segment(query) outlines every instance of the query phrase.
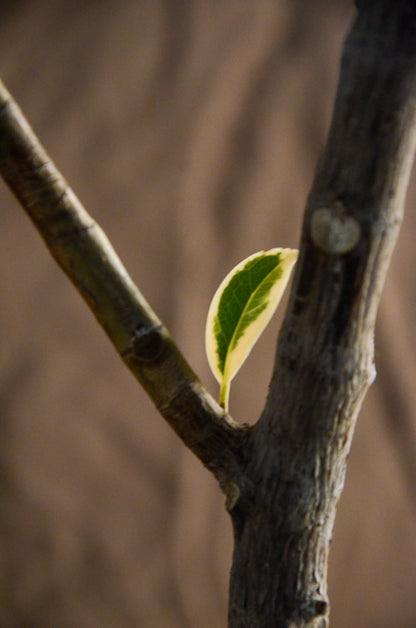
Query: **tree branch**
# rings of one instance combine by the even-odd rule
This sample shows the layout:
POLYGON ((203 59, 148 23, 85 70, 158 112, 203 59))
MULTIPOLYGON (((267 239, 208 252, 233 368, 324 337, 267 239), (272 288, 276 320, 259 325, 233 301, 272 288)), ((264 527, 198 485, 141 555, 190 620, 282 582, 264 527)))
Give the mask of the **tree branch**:
POLYGON ((305 214, 300 253, 289 306, 280 335, 271 385, 265 409, 253 432, 252 456, 247 469, 246 487, 233 512, 235 543, 230 599, 230 627, 259 626, 321 628, 327 625, 328 603, 326 582, 328 553, 337 502, 343 487, 347 457, 358 413, 367 388, 374 379, 373 348, 374 325, 381 290, 399 228, 415 144, 416 31, 416 3, 407 1, 360 2, 359 14, 345 45, 333 118, 327 144, 319 164, 305 214))
POLYGON ((54 258, 69 277, 89 306, 126 364, 140 382, 166 420, 185 443, 216 476, 230 503, 234 500, 239 451, 247 430, 235 424, 206 391, 177 348, 168 332, 134 284, 101 228, 91 218, 41 146, 15 101, 0 81, 0 172, 37 228, 54 258))
POLYGON ((132 282, 101 229, 90 218, 41 147, 7 91, 0 84, 0 171, 43 237, 53 256, 75 284, 124 360, 181 439, 217 477, 226 494, 233 523, 235 542, 230 590, 229 625, 233 628, 272 626, 276 628, 324 628, 328 625, 327 563, 336 505, 343 487, 347 458, 359 408, 374 375, 373 334, 379 298, 402 216, 403 204, 415 145, 416 9, 414 0, 357 0, 359 15, 346 42, 331 129, 306 208, 299 260, 290 301, 278 344, 272 381, 264 412, 254 428, 238 427, 206 392, 165 329, 132 282))

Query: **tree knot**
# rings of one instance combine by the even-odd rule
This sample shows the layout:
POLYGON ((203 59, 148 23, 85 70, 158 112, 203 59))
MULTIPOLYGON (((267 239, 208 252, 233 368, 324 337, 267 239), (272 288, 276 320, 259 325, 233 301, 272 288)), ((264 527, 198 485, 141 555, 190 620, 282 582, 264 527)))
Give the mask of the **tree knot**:
POLYGON ((340 201, 335 201, 331 207, 320 207, 313 212, 310 223, 310 234, 315 245, 325 252, 334 255, 340 255, 348 253, 356 247, 361 237, 361 228, 357 220, 352 216, 347 213, 343 205, 340 201))
POLYGON ((301 618, 305 621, 307 626, 311 628, 327 628, 328 624, 328 617, 329 605, 326 599, 318 597, 299 600, 297 609, 301 618))
POLYGON ((141 323, 135 328, 129 344, 128 353, 133 356, 133 357, 142 361, 152 361, 160 357, 164 346, 163 324, 145 325, 141 323))

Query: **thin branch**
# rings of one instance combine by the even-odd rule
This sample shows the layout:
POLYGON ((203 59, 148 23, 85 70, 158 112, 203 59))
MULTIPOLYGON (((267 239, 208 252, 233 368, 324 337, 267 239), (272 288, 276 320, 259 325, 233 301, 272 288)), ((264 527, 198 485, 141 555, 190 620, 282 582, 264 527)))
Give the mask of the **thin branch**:
POLYGON ((3 177, 37 228, 54 258, 71 280, 91 309, 126 364, 140 382, 166 420, 185 443, 214 474, 232 503, 234 482, 238 472, 238 453, 246 430, 236 425, 228 414, 211 398, 174 343, 168 332, 132 281, 103 231, 85 210, 42 147, 16 103, 0 81, 0 171, 3 177))

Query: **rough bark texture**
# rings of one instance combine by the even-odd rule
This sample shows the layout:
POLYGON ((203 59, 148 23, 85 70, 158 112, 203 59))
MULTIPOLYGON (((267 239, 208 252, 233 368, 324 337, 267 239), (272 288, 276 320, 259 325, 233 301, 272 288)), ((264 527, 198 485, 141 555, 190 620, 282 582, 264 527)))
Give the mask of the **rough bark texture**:
POLYGON ((231 627, 273 626, 281 628, 322 628, 328 624, 327 563, 336 505, 343 488, 346 462, 358 412, 367 389, 374 377, 373 340, 376 311, 385 275, 399 227, 414 147, 416 56, 416 10, 413 2, 360 3, 359 15, 346 42, 332 124, 327 145, 319 165, 306 210, 300 256, 291 300, 280 336, 273 377, 265 410, 252 435, 252 449, 246 471, 246 484, 232 514, 235 536, 235 547, 231 581, 229 619, 231 627))

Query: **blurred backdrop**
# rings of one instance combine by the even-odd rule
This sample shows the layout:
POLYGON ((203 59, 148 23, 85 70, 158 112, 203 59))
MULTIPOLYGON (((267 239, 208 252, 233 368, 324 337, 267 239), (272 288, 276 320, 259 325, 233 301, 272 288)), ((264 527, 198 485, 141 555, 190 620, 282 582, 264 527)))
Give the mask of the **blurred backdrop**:
MULTIPOLYGON (((353 0, 134 0, 115 1, 14 0, 0 2, 0 73, 47 149, 93 217, 101 224, 133 277, 210 391, 218 395, 204 355, 204 326, 207 309, 215 288, 235 262, 262 248, 298 245, 305 199, 327 131, 335 91, 342 43, 354 15, 353 0)), ((209 628, 226 626, 227 588, 232 546, 231 529, 218 486, 164 422, 120 360, 83 302, 53 261, 25 214, 0 180, 0 567, 0 625, 6 628, 130 628, 209 628)), ((376 339, 377 378, 363 406, 350 456, 345 491, 338 510, 330 563, 331 619, 336 628, 413 628, 416 624, 416 267, 414 259, 416 187, 412 179, 406 217, 382 299, 376 339)), ((279 313, 233 384, 230 409, 236 420, 254 422, 262 409, 271 372, 275 341, 281 318, 279 313)))

